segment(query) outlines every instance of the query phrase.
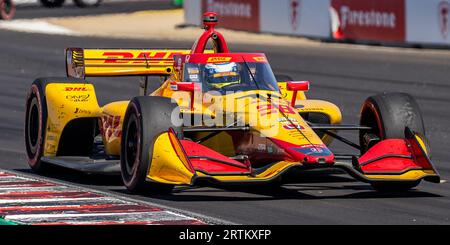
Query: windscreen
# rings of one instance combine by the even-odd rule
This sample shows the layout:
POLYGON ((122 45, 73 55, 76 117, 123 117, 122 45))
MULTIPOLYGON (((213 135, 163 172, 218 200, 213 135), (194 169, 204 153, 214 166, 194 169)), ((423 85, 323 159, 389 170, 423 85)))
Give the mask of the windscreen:
POLYGON ((269 64, 260 62, 225 62, 223 63, 213 63, 199 64, 189 63, 185 64, 184 77, 184 82, 190 82, 201 83, 203 92, 216 91, 223 94, 230 92, 256 90, 266 90, 279 92, 279 88, 269 64))

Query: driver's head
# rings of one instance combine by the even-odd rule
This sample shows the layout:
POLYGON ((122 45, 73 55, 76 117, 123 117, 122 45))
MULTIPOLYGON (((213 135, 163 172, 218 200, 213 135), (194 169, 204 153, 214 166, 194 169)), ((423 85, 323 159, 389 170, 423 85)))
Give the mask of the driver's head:
POLYGON ((237 64, 234 62, 226 62, 228 63, 207 64, 205 65, 206 83, 210 86, 220 88, 230 85, 235 84, 239 84, 241 81, 239 73, 237 64))

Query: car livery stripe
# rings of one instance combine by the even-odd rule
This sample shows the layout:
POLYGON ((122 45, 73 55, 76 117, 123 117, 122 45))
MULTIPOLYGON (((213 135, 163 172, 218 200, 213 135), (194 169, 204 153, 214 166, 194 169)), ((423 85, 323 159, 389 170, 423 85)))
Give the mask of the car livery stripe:
POLYGON ((20 176, 14 173, 0 171, 0 213, 3 223, 14 223, 30 225, 143 225, 186 225, 207 224, 196 218, 150 205, 126 200, 89 190, 85 190, 80 187, 73 187, 31 177, 20 176))

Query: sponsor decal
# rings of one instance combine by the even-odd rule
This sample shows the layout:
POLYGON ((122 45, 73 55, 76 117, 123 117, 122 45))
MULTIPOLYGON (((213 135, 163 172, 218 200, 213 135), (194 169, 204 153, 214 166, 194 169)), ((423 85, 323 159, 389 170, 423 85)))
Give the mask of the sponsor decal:
POLYGON ((304 145, 297 148, 293 148, 293 150, 304 154, 310 156, 319 156, 317 157, 324 156, 328 156, 332 155, 331 151, 325 146, 319 145, 313 145, 315 146, 308 145, 304 145))
POLYGON ((120 137, 121 137, 122 131, 120 122, 121 116, 105 115, 101 117, 101 122, 100 120, 101 126, 101 132, 107 142, 111 142, 111 141, 120 137))
POLYGON ((170 84, 170 89, 174 91, 178 91, 178 87, 177 84, 170 84))
POLYGON ((300 13, 300 9, 301 1, 299 0, 290 0, 289 4, 290 6, 290 21, 292 29, 295 31, 298 29, 299 23, 300 13))
POLYGON ((76 108, 74 114, 91 114, 91 111, 89 110, 78 108, 76 108))
POLYGON ((383 0, 371 1, 349 0, 332 0, 332 7, 338 15, 340 25, 338 28, 342 35, 342 38, 366 40, 395 41, 403 42, 405 39, 405 0, 383 0))
POLYGON ((64 91, 87 91, 89 90, 85 87, 65 87, 64 91))
POLYGON ((449 19, 450 3, 447 1, 441 1, 438 6, 438 13, 440 30, 441 34, 444 39, 447 39, 449 32, 449 19))
POLYGON ((172 61, 168 61, 154 60, 157 59, 170 59, 174 57, 172 56, 179 54, 183 54, 181 53, 167 51, 159 52, 152 51, 154 52, 141 52, 136 55, 130 52, 105 52, 101 55, 105 58, 103 62, 107 64, 157 64, 166 62, 172 63, 172 61))
POLYGON ((289 121, 287 118, 283 117, 282 118, 278 118, 277 121, 280 122, 298 122, 297 119, 293 118, 289 118, 289 121))
POLYGON ((254 60, 258 62, 267 62, 266 58, 264 57, 253 57, 254 60))
POLYGON ((261 113, 261 116, 270 115, 268 114, 276 113, 279 111, 285 114, 294 114, 296 113, 290 106, 286 105, 276 105, 272 103, 268 103, 266 104, 257 106, 257 110, 261 113))
POLYGON ((220 26, 222 27, 250 31, 259 32, 260 26, 260 13, 259 8, 260 0, 244 0, 246 1, 238 0, 202 0, 202 12, 216 12, 220 17, 220 26))
POLYGON ((290 124, 283 125, 283 128, 287 130, 292 130, 296 129, 303 130, 304 128, 304 127, 298 124, 294 123, 290 124))
POLYGON ((213 63, 228 62, 233 58, 231 57, 209 57, 207 61, 209 63, 213 63))
POLYGON ((265 152, 266 150, 266 144, 258 144, 257 146, 257 150, 260 151, 265 152))
POLYGON ((68 95, 67 94, 66 99, 72 102, 85 102, 89 101, 90 96, 89 94, 85 94, 83 95, 68 95))

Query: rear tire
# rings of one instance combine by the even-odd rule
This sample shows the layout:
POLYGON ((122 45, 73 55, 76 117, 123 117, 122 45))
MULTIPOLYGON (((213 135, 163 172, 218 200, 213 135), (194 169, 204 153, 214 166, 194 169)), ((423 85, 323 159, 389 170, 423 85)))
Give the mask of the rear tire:
POLYGON ((0 0, 0 19, 6 20, 10 20, 14 17, 16 8, 12 0, 0 0))
POLYGON ((180 109, 169 98, 145 96, 133 98, 128 106, 125 116, 122 130, 121 153, 121 172, 123 183, 129 191, 137 193, 160 194, 169 194, 175 186, 171 185, 147 181, 147 173, 150 168, 154 144, 158 136, 162 133, 167 132, 169 128, 173 128, 178 135, 181 135, 181 128, 173 125, 171 119, 172 111, 180 109))
POLYGON ((48 116, 47 111, 47 103, 45 93, 46 86, 50 83, 85 83, 85 80, 80 80, 64 78, 40 78, 35 80, 32 84, 26 100, 26 109, 24 134, 28 163, 34 172, 43 172, 48 170, 48 163, 42 162, 41 159, 43 155, 45 143, 47 120, 48 116))
MULTIPOLYGON (((361 154, 363 154, 375 144, 373 143, 368 144, 368 138, 378 138, 379 140, 392 139, 405 139, 405 128, 408 127, 413 131, 419 134, 424 141, 426 150, 429 153, 428 141, 426 137, 424 124, 420 109, 418 104, 411 95, 404 93, 382 93, 368 98, 363 105, 361 111, 360 124, 366 126, 372 127, 372 129, 360 131, 360 136, 361 154)), ((421 181, 410 181, 406 182, 383 182, 371 183, 375 189, 384 191, 397 190, 408 190, 417 186, 421 181)))

